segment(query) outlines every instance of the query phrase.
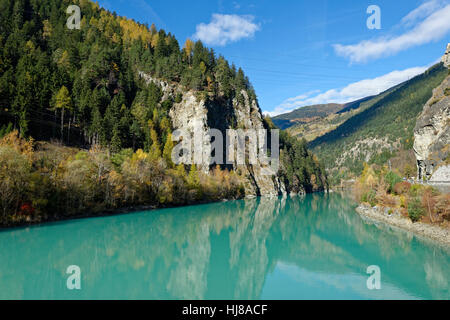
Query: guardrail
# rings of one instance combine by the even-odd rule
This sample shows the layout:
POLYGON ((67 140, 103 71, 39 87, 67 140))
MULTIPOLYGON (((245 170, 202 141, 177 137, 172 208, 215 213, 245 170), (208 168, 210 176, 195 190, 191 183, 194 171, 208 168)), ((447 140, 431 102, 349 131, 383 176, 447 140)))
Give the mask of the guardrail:
POLYGON ((431 185, 450 185, 450 181, 423 181, 409 180, 405 180, 408 182, 414 184, 431 185))

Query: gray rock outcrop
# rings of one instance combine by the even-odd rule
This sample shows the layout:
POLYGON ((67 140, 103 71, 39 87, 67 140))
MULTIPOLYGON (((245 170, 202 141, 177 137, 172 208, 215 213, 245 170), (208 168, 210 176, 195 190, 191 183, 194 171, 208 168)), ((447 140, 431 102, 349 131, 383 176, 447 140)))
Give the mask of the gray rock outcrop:
POLYGON ((442 61, 447 68, 450 68, 450 42, 447 46, 446 52, 445 53, 443 57, 442 56, 442 61))
MULTIPOLYGON (((414 151, 416 156, 418 169, 418 179, 437 180, 437 177, 432 177, 439 168, 439 178, 450 176, 450 166, 448 161, 450 150, 449 141, 450 143, 450 73, 437 88, 433 90, 433 94, 430 100, 426 104, 421 114, 419 115, 414 132, 415 141, 414 146, 414 151)), ((442 61, 447 68, 450 68, 450 44, 448 44, 446 53, 442 59, 442 61)))
MULTIPOLYGON (((180 87, 163 82, 153 78, 144 72, 139 72, 139 77, 148 83, 153 82, 160 86, 164 95, 164 99, 171 96, 174 97, 181 92, 182 100, 174 104, 169 113, 172 123, 174 129, 181 129, 190 133, 194 138, 194 146, 202 145, 203 154, 211 155, 211 145, 209 131, 211 129, 216 129, 221 130, 225 145, 226 130, 239 128, 244 130, 251 129, 257 130, 264 129, 264 125, 262 113, 257 102, 249 97, 246 91, 241 92, 242 98, 240 102, 236 99, 230 100, 220 98, 208 99, 197 92, 193 91, 183 91, 180 87), (201 132, 206 139, 196 139, 195 132, 201 132)), ((245 177, 245 183, 246 195, 263 196, 276 196, 286 193, 286 188, 276 175, 268 175, 263 171, 268 168, 258 160, 258 164, 253 164, 239 165, 235 163, 230 165, 229 168, 239 172, 241 176, 245 177)), ((198 167, 205 172, 208 172, 210 168, 206 163, 198 167)))

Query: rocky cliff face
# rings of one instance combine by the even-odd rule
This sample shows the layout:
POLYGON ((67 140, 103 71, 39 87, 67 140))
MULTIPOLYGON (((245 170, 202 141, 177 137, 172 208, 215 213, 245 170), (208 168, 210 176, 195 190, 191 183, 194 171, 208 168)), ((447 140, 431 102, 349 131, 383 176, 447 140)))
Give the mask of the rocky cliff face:
MULTIPOLYGON (((248 95, 246 91, 242 90, 243 101, 219 99, 214 100, 202 98, 197 92, 191 91, 183 91, 180 87, 168 84, 152 77, 140 71, 139 76, 147 82, 154 82, 162 88, 164 95, 163 99, 170 96, 174 97, 178 94, 182 94, 182 101, 174 104, 169 113, 172 123, 174 129, 181 129, 193 134, 196 132, 202 132, 204 137, 209 137, 209 129, 217 129, 221 131, 223 135, 225 145, 225 134, 227 129, 264 129, 264 124, 261 111, 256 101, 251 99, 248 95)), ((275 196, 286 193, 286 186, 274 175, 265 175, 263 171, 265 167, 259 160, 257 165, 240 165, 236 164, 230 165, 230 169, 240 172, 242 176, 245 176, 245 183, 246 195, 263 196, 275 196)), ((194 145, 203 144, 204 153, 211 149, 211 144, 210 139, 203 139, 200 141, 196 141, 194 136, 194 145)), ((209 170, 208 165, 204 165, 200 168, 205 171, 209 170)))
MULTIPOLYGON (((414 149, 417 161, 418 169, 418 178, 421 179, 425 178, 434 181, 450 181, 450 169, 449 160, 450 148, 449 144, 450 140, 450 73, 440 85, 433 92, 433 96, 425 105, 423 111, 419 116, 416 125, 414 133, 415 138, 414 149)), ((442 63, 448 68, 450 68, 450 43, 442 59, 442 63)))
POLYGON ((442 61, 447 68, 450 68, 450 42, 447 46, 446 52, 445 53, 442 59, 442 61))

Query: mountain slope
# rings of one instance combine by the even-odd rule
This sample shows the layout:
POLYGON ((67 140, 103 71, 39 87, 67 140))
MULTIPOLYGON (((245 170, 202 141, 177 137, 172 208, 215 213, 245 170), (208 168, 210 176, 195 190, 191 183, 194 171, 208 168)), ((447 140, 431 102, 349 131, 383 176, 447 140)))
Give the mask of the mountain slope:
POLYGON ((272 118, 272 120, 276 126, 283 130, 291 127, 298 123, 306 123, 310 122, 314 120, 323 118, 331 114, 333 114, 343 109, 345 105, 337 104, 323 104, 317 105, 307 106, 297 109, 289 113, 283 114, 272 118))
POLYGON ((338 114, 346 113, 353 110, 360 108, 361 104, 373 98, 374 97, 368 97, 355 101, 343 104, 332 103, 315 105, 302 107, 288 113, 282 114, 272 118, 272 120, 276 126, 283 130, 319 121, 326 118, 331 115, 338 114))
POLYGON ((280 128, 285 128, 292 135, 300 139, 305 139, 308 143, 330 132, 338 127, 347 120, 370 107, 387 94, 396 88, 395 87, 375 96, 367 97, 356 101, 344 104, 324 105, 317 106, 318 110, 315 111, 316 106, 310 106, 298 109, 290 113, 281 115, 277 118, 279 119, 274 122, 282 125, 280 128), (293 118, 295 115, 302 116, 314 115, 313 117, 300 119, 293 118), (291 119, 289 120, 280 120, 282 119, 291 119))
POLYGON ((446 68, 439 64, 431 68, 422 74, 369 101, 370 106, 347 120, 332 131, 317 138, 309 144, 318 157, 324 162, 326 167, 335 179, 335 183, 341 178, 349 178, 360 173, 364 162, 384 164, 391 158, 397 161, 396 165, 400 166, 404 169, 411 170, 408 166, 413 166, 415 162, 412 152, 413 132, 417 117, 422 110, 423 106, 432 95, 432 90, 439 85, 448 73, 446 68))

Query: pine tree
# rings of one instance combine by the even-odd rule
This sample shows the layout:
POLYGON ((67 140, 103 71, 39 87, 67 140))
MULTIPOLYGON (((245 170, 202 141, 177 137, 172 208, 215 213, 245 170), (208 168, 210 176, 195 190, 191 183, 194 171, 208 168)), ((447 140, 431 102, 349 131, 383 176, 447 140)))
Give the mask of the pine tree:
POLYGON ((217 64, 215 70, 216 78, 219 84, 219 88, 220 90, 226 98, 230 98, 232 93, 232 85, 231 87, 232 79, 232 75, 228 64, 226 60, 225 60, 221 55, 217 61, 217 64))
POLYGON ((15 2, 14 0, 13 15, 13 25, 15 29, 20 29, 23 27, 24 13, 25 8, 24 1, 25 0, 16 0, 15 2))
POLYGON ((121 149, 121 144, 120 133, 119 128, 117 122, 114 126, 111 141, 111 148, 110 146, 111 152, 116 153, 120 151, 121 149))
POLYGON ((244 89, 246 89, 246 82, 244 73, 242 69, 240 67, 239 69, 236 76, 236 87, 238 91, 240 91, 244 89))
POLYGON ((156 44, 155 51, 154 55, 157 60, 168 56, 169 50, 168 46, 166 42, 166 36, 164 31, 162 30, 160 30, 158 36, 158 40, 156 44))
POLYGON ((156 83, 151 82, 148 86, 147 91, 147 106, 152 110, 154 110, 158 105, 162 97, 162 92, 158 85, 154 84, 156 83))
POLYGON ((102 117, 100 112, 97 106, 93 106, 95 107, 92 110, 92 117, 91 115, 92 121, 91 120, 90 130, 91 144, 99 144, 101 139, 102 125, 102 117))

